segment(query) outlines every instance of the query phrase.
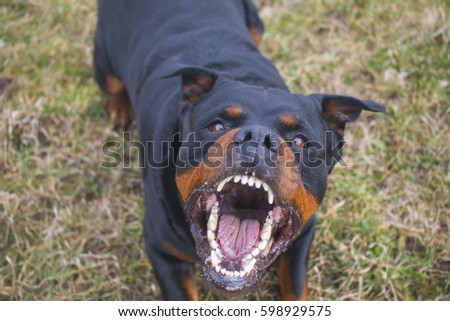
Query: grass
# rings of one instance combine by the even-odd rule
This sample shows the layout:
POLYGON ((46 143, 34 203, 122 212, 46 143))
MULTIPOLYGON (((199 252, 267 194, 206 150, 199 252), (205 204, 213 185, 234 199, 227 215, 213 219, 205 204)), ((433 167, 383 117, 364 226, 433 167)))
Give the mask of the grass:
MULTIPOLYGON (((262 50, 276 65, 293 91, 306 93, 323 92, 344 93, 380 101, 389 107, 385 115, 365 115, 348 130, 345 159, 349 167, 336 168, 330 178, 327 196, 318 213, 319 225, 311 255, 309 277, 310 300, 450 300, 449 205, 450 80, 449 75, 450 6, 447 1, 427 0, 405 1, 332 1, 290 1, 260 0, 258 4, 267 28, 262 50)), ((119 140, 122 134, 111 130, 103 110, 101 94, 93 80, 92 59, 92 38, 95 27, 96 3, 92 0, 20 0, 14 1, 0 0, 0 200, 0 300, 151 300, 160 298, 160 292, 143 248, 141 223, 143 212, 141 171, 137 167, 112 169, 100 167, 103 143, 112 139, 119 140)), ((264 287, 248 298, 274 300, 279 296, 274 269, 264 275, 264 287)), ((202 299, 216 298, 203 286, 202 299)))

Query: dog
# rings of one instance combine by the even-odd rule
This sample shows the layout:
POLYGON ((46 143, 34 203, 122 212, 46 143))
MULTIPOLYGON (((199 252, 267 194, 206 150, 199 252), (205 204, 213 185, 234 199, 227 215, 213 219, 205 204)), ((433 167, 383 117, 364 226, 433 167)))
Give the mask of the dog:
POLYGON ((336 163, 341 159, 345 126, 359 117, 362 111, 383 112, 386 107, 373 101, 335 94, 291 94, 275 66, 257 50, 263 34, 263 24, 251 0, 192 0, 186 1, 164 0, 100 0, 95 38, 94 62, 96 82, 109 97, 107 108, 111 123, 118 128, 126 128, 134 117, 140 141, 146 146, 144 156, 145 215, 143 225, 146 250, 165 300, 198 300, 195 276, 195 262, 201 261, 203 278, 218 292, 227 297, 243 295, 253 290, 265 268, 277 262, 281 297, 285 300, 307 300, 307 270, 309 251, 315 233, 316 212, 326 193, 327 179, 336 163))

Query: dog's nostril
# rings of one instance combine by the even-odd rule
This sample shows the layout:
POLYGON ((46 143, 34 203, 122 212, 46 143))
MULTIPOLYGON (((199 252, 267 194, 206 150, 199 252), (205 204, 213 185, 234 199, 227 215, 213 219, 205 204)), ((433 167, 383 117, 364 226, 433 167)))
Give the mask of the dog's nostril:
POLYGON ((248 142, 252 141, 252 135, 251 131, 248 131, 245 135, 243 142, 248 142))
POLYGON ((273 149, 274 145, 274 144, 271 140, 271 136, 269 132, 265 137, 263 143, 264 146, 269 149, 273 149))

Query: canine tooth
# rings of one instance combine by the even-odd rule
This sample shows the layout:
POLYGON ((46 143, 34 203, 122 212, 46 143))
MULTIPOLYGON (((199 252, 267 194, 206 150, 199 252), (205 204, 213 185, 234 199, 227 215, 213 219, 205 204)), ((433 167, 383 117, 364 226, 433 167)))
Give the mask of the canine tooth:
POLYGON ((233 178, 234 177, 230 176, 226 178, 226 183, 230 182, 233 178))
POLYGON ((248 180, 248 184, 251 188, 255 183, 255 178, 254 177, 250 177, 248 180))
POLYGON ((236 175, 235 177, 234 175, 234 181, 233 179, 234 183, 238 183, 241 179, 241 176, 240 175, 236 175))
POLYGON ((261 240, 258 245, 258 248, 262 251, 267 247, 268 241, 266 240, 261 240))
POLYGON ((220 265, 216 265, 214 268, 217 273, 219 273, 221 269, 221 266, 220 265))
POLYGON ((272 237, 269 241, 267 246, 265 250, 262 252, 261 256, 263 257, 267 256, 270 251, 273 244, 274 240, 272 237))
POLYGON ((246 185, 248 181, 249 177, 248 179, 248 176, 244 176, 246 175, 242 176, 241 180, 241 184, 246 185))
POLYGON ((268 193, 268 200, 269 204, 273 204, 274 196, 271 190, 269 188, 268 193))
POLYGON ((217 207, 219 206, 219 202, 216 201, 214 205, 217 207))
POLYGON ((269 189, 269 187, 267 183, 263 182, 262 181, 262 186, 265 191, 268 191, 269 189))
POLYGON ((244 260, 249 261, 253 259, 253 255, 252 254, 248 254, 244 259, 244 260))
POLYGON ((248 273, 246 272, 242 270, 242 271, 239 272, 239 276, 242 278, 246 276, 245 275, 248 273))
POLYGON ((217 256, 215 251, 211 251, 211 258, 212 266, 216 266, 220 264, 221 262, 221 261, 217 256))
POLYGON ((226 275, 227 270, 224 268, 223 267, 220 271, 221 274, 226 275))
POLYGON ((272 228, 270 224, 264 224, 263 231, 262 229, 261 235, 261 239, 264 240, 268 241, 270 238, 272 228))
POLYGON ((256 259, 254 259, 252 260, 244 266, 243 265, 243 270, 248 273, 252 270, 256 262, 256 259))
POLYGON ((253 257, 257 257, 260 253, 260 249, 259 248, 255 248, 251 253, 253 257))
POLYGON ((217 188, 217 191, 220 192, 223 188, 226 183, 227 183, 226 179, 222 180, 219 184, 217 188))
POLYGON ((211 242, 210 240, 210 245, 211 249, 216 250, 219 246, 218 242, 216 240, 212 240, 211 242))
POLYGON ((261 187, 262 183, 262 181, 256 178, 255 179, 255 187, 259 189, 261 187))
POLYGON ((210 242, 214 240, 215 239, 215 235, 214 232, 208 229, 207 232, 207 237, 209 242, 210 240, 210 242))

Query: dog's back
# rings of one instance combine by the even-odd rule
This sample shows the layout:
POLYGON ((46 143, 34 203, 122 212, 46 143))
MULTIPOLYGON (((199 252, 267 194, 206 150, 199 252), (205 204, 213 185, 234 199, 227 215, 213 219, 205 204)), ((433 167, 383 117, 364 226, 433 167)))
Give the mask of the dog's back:
POLYGON ((99 0, 98 26, 95 40, 97 56, 101 56, 96 76, 98 83, 104 88, 107 75, 114 74, 127 84, 133 106, 137 107, 137 101, 134 101, 135 94, 147 77, 159 77, 180 65, 200 65, 212 68, 233 79, 259 84, 264 81, 264 86, 286 88, 276 69, 260 54, 255 43, 255 33, 262 32, 263 27, 251 2, 246 0, 192 0, 186 1, 160 0, 99 0))

